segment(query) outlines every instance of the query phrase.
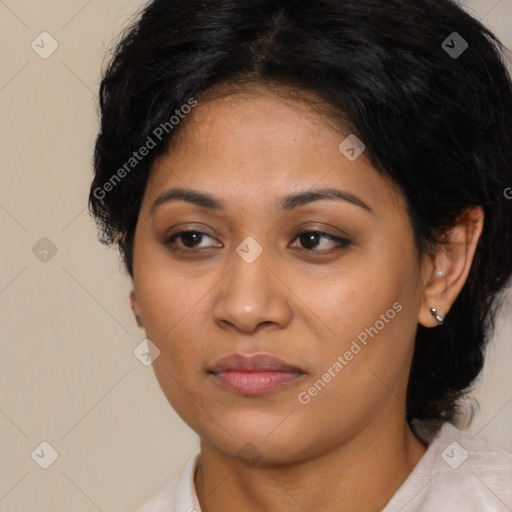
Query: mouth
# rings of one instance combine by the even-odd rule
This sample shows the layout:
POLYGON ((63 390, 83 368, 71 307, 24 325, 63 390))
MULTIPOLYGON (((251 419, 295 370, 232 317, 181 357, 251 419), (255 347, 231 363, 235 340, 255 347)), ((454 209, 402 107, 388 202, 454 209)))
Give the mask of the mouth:
POLYGON ((218 361, 208 372, 214 379, 222 387, 238 394, 251 396, 263 394, 278 390, 295 382, 305 376, 306 372, 297 366, 291 365, 280 359, 266 354, 257 354, 246 356, 239 354, 233 354, 218 361))

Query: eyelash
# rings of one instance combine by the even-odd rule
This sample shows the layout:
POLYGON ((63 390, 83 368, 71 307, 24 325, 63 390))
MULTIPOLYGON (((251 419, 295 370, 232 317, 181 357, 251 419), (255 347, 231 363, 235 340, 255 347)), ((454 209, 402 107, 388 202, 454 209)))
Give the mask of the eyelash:
MULTIPOLYGON (((293 240, 297 239, 303 235, 308 234, 313 234, 318 235, 322 238, 326 238, 336 243, 337 245, 334 249, 321 251, 313 249, 303 249, 310 253, 317 253, 326 255, 338 250, 346 248, 350 245, 350 241, 347 239, 335 236, 319 230, 310 229, 312 230, 305 230, 298 233, 293 240)), ((192 233, 206 236, 210 238, 214 238, 206 233, 196 230, 183 230, 168 237, 163 243, 164 245, 169 247, 176 252, 189 253, 200 252, 202 249, 193 248, 177 249, 172 247, 175 240, 188 233, 192 233)))

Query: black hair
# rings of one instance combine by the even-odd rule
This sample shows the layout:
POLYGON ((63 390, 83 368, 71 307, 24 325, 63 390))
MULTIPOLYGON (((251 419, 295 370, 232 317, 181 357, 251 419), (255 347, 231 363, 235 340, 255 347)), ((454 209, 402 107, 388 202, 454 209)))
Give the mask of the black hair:
POLYGON ((456 421, 459 402, 482 369, 486 343, 490 339, 501 296, 512 273, 512 83, 506 65, 507 50, 490 30, 451 0, 154 0, 147 3, 116 45, 100 86, 101 124, 94 151, 94 175, 88 204, 101 232, 100 240, 107 245, 117 244, 129 274, 133 277, 132 257, 135 227, 148 176, 156 157, 166 151, 176 131, 170 118, 186 111, 184 107, 218 86, 257 83, 312 93, 337 112, 346 127, 366 144, 365 156, 380 173, 398 186, 406 199, 419 254, 429 251, 470 206, 481 205, 486 219, 468 278, 442 326, 433 328, 418 327, 407 393, 407 420, 456 421), (150 143, 152 147, 146 157, 134 160, 134 153, 150 143))

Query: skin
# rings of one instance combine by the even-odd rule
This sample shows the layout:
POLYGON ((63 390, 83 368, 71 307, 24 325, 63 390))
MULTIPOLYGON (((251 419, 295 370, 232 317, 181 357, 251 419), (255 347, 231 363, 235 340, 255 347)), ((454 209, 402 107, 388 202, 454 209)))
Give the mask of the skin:
POLYGON ((141 318, 148 338, 162 351, 152 364, 159 383, 171 406, 200 437, 202 464, 194 482, 203 512, 328 510, 381 511, 424 454, 427 447, 411 432, 405 419, 405 396, 417 324, 435 328, 431 307, 446 315, 466 279, 484 220, 481 208, 469 209, 434 256, 418 256, 403 195, 372 168, 363 155, 351 162, 337 148, 347 135, 305 104, 256 85, 251 90, 200 102, 181 124, 169 152, 156 159, 144 195, 135 234, 132 308, 141 318), (306 375, 293 384, 261 396, 243 396, 222 388, 206 371, 220 358, 236 352, 242 354, 269 353, 303 369, 306 375), (403 307, 308 404, 299 403, 298 394, 307 390, 348 350, 358 334, 373 325, 397 302, 403 307), (279 200, 287 194, 328 186, 351 193, 369 206, 371 211, 344 200, 318 200, 287 212, 279 211, 279 200), (210 193, 225 202, 225 211, 214 211, 180 200, 167 202, 150 211, 155 198, 173 186, 210 193), (250 235, 264 251, 249 264, 235 250, 250 235), (343 247, 320 235, 316 240, 296 235, 305 230, 318 230, 351 241, 343 247), (166 247, 165 239, 185 228, 207 233, 195 240, 179 238, 166 247), (250 442, 256 454, 251 464, 243 460, 240 450, 250 442))

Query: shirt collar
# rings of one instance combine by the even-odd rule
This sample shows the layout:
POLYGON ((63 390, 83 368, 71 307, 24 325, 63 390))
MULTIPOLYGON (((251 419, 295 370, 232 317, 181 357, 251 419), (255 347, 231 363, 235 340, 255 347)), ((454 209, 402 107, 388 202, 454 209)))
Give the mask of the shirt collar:
POLYGON ((197 495, 195 489, 194 481, 196 472, 201 458, 200 452, 198 452, 189 460, 180 478, 176 488, 175 501, 175 512, 199 512, 201 511, 197 495))

